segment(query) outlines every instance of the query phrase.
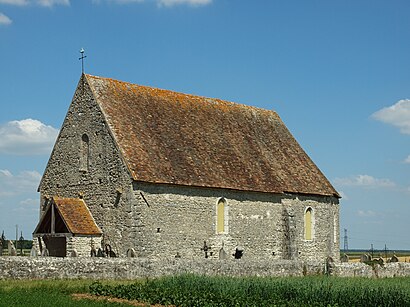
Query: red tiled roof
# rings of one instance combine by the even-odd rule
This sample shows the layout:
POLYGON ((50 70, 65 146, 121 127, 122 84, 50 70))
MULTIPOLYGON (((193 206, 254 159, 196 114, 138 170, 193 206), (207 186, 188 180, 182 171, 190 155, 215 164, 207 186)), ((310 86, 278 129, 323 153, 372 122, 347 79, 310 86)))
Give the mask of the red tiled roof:
POLYGON ((98 226, 96 224, 93 218, 84 201, 85 200, 74 198, 67 198, 53 197, 54 204, 55 204, 57 209, 64 221, 69 231, 74 234, 91 235, 101 235, 102 233, 98 226))
POLYGON ((216 99, 191 95, 118 81, 111 79, 85 75, 93 94, 103 113, 134 180, 155 183, 163 183, 192 186, 225 188, 238 190, 283 193, 295 193, 339 196, 337 192, 292 136, 276 112, 216 99))

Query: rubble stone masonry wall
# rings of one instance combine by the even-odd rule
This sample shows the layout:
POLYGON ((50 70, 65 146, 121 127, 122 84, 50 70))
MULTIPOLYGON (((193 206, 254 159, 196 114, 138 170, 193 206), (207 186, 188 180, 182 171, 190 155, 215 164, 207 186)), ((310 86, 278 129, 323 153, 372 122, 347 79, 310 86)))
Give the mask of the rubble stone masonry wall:
POLYGON ((278 195, 267 193, 236 191, 228 190, 141 183, 134 183, 134 197, 137 201, 138 215, 133 220, 142 222, 132 229, 140 229, 135 235, 135 246, 132 246, 140 257, 171 258, 177 255, 183 258, 194 259, 205 258, 204 242, 208 248, 207 257, 221 260, 221 254, 231 259, 237 247, 243 249, 243 259, 276 260, 280 259, 297 260, 324 260, 329 256, 337 260, 339 252, 339 220, 339 207, 337 198, 293 195, 278 195), (223 198, 225 202, 224 219, 224 232, 218 233, 217 225, 217 204, 223 198), (305 224, 304 217, 307 207, 312 209, 312 240, 305 240, 305 224))
MULTIPOLYGON (((105 244, 110 244, 117 255, 125 256, 125 251, 120 247, 130 241, 129 236, 132 231, 130 226, 132 197, 132 182, 125 165, 104 120, 104 116, 92 96, 88 84, 81 79, 68 112, 40 184, 40 214, 44 213, 49 197, 55 196, 73 198, 83 198, 97 224, 101 229, 104 235, 105 244), (85 134, 88 142, 82 141, 85 134)), ((77 249, 74 245, 70 245, 73 249, 77 249)), ((67 254, 71 254, 71 250, 67 250, 67 254)))
MULTIPOLYGON (((307 262, 286 260, 274 261, 248 261, 243 259, 237 260, 212 260, 208 259, 194 260, 181 259, 165 260, 157 260, 138 258, 67 258, 2 256, 0 260, 0 279, 131 279, 190 273, 214 276, 218 275, 233 276, 292 276, 319 275, 324 273, 324 263, 318 262, 307 262)), ((381 267, 377 265, 373 268, 363 263, 336 263, 331 275, 345 277, 377 277, 381 278, 390 277, 410 276, 410 263, 402 263, 388 263, 381 267)))

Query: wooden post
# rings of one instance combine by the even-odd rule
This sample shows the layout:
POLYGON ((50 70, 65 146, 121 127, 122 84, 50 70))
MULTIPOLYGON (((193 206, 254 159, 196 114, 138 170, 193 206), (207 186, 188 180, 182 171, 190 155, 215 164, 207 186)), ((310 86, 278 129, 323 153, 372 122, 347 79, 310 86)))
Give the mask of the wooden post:
POLYGON ((51 209, 51 234, 54 234, 55 232, 55 215, 54 204, 52 204, 51 209))

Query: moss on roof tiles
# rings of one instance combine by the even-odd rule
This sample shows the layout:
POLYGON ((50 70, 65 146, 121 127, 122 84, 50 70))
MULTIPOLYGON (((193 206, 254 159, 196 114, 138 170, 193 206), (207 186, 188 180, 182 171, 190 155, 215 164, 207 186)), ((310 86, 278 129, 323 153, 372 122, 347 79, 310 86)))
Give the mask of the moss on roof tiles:
POLYGON ((70 232, 74 234, 89 235, 101 235, 102 233, 96 224, 93 218, 84 201, 85 200, 74 198, 69 198, 53 197, 53 200, 57 208, 70 232))
POLYGON ((277 193, 296 193, 320 195, 339 196, 335 189, 303 150, 286 127, 276 112, 217 99, 186 94, 123 82, 107 78, 85 75, 96 101, 102 109, 114 137, 120 149, 134 180, 139 181, 194 186, 277 193))

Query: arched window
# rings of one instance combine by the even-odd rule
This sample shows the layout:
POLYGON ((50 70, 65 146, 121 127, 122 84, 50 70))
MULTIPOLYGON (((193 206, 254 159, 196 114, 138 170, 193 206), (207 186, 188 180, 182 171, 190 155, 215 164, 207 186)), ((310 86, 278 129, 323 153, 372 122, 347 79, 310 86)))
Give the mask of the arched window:
POLYGON ((311 207, 310 207, 306 209, 304 217, 304 226, 305 240, 312 240, 313 238, 313 233, 312 218, 313 212, 311 207))
POLYGON ((89 163, 89 155, 90 157, 89 148, 89 138, 87 134, 83 134, 81 139, 80 154, 80 170, 83 171, 88 171, 89 163))
POLYGON ((217 233, 224 233, 227 231, 226 218, 226 201, 224 198, 220 198, 218 201, 216 211, 217 215, 216 224, 216 229, 217 233))

